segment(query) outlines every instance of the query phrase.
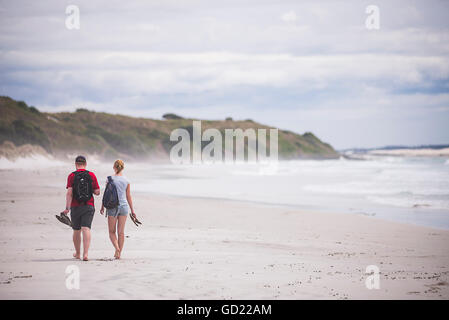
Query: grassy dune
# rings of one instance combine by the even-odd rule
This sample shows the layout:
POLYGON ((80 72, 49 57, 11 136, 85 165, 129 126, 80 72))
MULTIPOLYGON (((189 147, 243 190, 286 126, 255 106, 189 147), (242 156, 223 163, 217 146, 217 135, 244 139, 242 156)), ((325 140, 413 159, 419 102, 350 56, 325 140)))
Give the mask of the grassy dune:
MULTIPOLYGON (((28 144, 41 146, 49 153, 56 156, 64 156, 80 152, 93 153, 107 159, 119 157, 126 159, 143 159, 151 157, 167 158, 171 147, 176 143, 169 140, 170 132, 177 128, 184 128, 192 132, 192 119, 169 119, 161 120, 132 117, 101 112, 94 112, 84 109, 79 109, 75 112, 45 113, 32 106, 28 106, 25 102, 14 100, 8 97, 0 97, 0 145, 6 141, 11 141, 17 146, 28 144)), ((335 158, 339 154, 328 144, 323 142, 310 132, 301 135, 289 131, 279 130, 279 155, 281 159, 314 158, 335 158)), ((221 121, 202 120, 202 129, 215 128, 221 131, 224 138, 224 130, 237 128, 246 129, 273 128, 250 120, 236 121, 228 119, 221 121)))

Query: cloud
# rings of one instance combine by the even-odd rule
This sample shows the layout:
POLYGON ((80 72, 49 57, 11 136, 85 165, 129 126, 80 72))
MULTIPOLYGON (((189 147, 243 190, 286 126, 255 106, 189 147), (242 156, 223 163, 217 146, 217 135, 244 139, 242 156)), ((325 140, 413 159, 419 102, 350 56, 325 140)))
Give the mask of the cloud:
POLYGON ((184 53, 155 53, 126 51, 108 52, 87 50, 80 52, 48 51, 34 52, 3 52, 0 67, 11 80, 25 81, 39 77, 39 82, 53 86, 60 85, 63 80, 70 86, 83 84, 96 87, 101 91, 109 86, 120 85, 123 91, 133 95, 137 92, 162 93, 198 92, 243 85, 285 87, 295 87, 301 91, 329 87, 342 82, 350 83, 359 81, 383 83, 388 86, 425 85, 432 81, 449 79, 449 57, 441 56, 422 57, 422 56, 352 54, 342 55, 315 55, 297 56, 286 54, 241 54, 222 52, 184 53))
POLYGON ((285 13, 281 16, 281 19, 285 22, 289 23, 290 22, 295 22, 297 20, 297 16, 295 12, 294 11, 290 11, 285 13))
POLYGON ((250 118, 298 132, 310 130, 339 147, 388 144, 388 139, 397 143, 412 143, 428 139, 426 143, 449 141, 448 121, 449 61, 449 24, 447 18, 449 3, 432 0, 430 5, 419 1, 378 1, 381 17, 380 29, 374 32, 365 28, 366 4, 356 1, 303 1, 235 0, 217 3, 204 0, 197 0, 187 3, 176 1, 128 1, 126 6, 115 0, 79 1, 81 28, 77 32, 65 29, 65 3, 57 0, 1 2, 0 11, 0 94, 12 96, 48 111, 73 110, 78 107, 86 107, 96 110, 159 117, 168 110, 187 116, 222 118, 229 115, 235 118, 250 118))

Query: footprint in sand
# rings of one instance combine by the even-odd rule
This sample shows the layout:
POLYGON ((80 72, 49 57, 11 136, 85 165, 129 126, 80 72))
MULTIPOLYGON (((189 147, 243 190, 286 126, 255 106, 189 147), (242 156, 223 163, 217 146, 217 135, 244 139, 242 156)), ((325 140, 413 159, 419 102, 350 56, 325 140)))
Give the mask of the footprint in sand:
POLYGON ((98 259, 98 261, 114 261, 117 259, 111 258, 100 258, 102 259, 98 259))

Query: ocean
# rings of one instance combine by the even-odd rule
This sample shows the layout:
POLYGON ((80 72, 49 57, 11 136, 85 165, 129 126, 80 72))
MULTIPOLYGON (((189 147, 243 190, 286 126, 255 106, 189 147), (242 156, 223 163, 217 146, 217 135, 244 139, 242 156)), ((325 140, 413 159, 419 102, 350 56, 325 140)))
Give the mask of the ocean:
POLYGON ((136 191, 190 197, 214 198, 254 202, 267 205, 283 206, 307 210, 361 214, 377 218, 445 229, 449 229, 449 159, 441 157, 424 157, 372 156, 361 160, 338 159, 334 160, 305 160, 285 161, 269 164, 254 164, 244 163, 238 164, 156 165, 145 163, 133 165, 128 175, 132 180, 132 189, 136 191))
MULTIPOLYGON (((334 160, 304 160, 284 161, 268 164, 253 164, 249 163, 231 164, 207 164, 185 165, 142 163, 127 163, 125 173, 131 181, 132 190, 149 196, 153 193, 189 197, 225 199, 251 202, 265 205, 282 206, 303 210, 360 214, 376 218, 444 229, 449 229, 449 158, 443 157, 366 156, 361 160, 353 160, 342 158, 334 160)), ((20 159, 14 162, 0 159, 0 169, 46 169, 52 167, 58 168, 63 177, 59 185, 64 185, 65 173, 72 170, 73 164, 42 157, 20 159)), ((98 173, 102 172, 104 177, 98 176, 101 186, 106 180, 107 171, 112 173, 112 165, 91 157, 88 169, 98 173)))

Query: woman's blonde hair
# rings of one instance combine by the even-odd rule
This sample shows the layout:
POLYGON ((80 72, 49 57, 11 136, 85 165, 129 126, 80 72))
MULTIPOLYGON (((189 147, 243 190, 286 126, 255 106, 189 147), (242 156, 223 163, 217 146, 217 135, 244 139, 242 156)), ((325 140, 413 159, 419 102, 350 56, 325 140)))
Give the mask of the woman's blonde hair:
POLYGON ((116 173, 120 173, 124 168, 124 162, 121 160, 119 159, 115 161, 113 167, 115 169, 116 173))

